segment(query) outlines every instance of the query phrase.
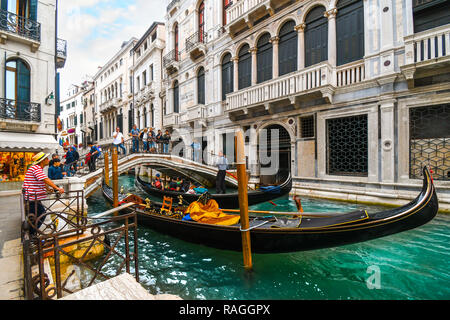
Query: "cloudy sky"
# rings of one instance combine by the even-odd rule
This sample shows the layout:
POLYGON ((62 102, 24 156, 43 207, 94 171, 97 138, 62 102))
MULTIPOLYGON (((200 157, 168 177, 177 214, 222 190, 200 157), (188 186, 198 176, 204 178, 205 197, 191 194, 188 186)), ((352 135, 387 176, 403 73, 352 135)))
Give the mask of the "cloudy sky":
POLYGON ((67 60, 64 68, 60 70, 61 76, 61 98, 66 97, 66 91, 71 84, 79 84, 86 75, 93 76, 97 71, 99 66, 103 65, 119 51, 122 43, 133 37, 140 38, 154 21, 164 22, 164 17, 167 4, 167 0, 59 0, 59 38, 67 40, 67 60))

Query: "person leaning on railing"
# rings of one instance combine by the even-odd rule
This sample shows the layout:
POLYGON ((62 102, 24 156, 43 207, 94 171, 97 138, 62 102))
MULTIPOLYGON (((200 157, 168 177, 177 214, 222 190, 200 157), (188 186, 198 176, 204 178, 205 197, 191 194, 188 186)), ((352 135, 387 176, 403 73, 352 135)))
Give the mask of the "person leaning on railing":
POLYGON ((53 190, 62 194, 65 192, 63 188, 58 187, 51 179, 47 177, 43 171, 43 168, 49 165, 48 154, 41 152, 32 157, 33 162, 30 168, 26 172, 22 188, 24 192, 24 200, 29 202, 29 208, 28 215, 34 215, 30 219, 33 223, 37 218, 37 223, 36 227, 37 229, 31 228, 30 233, 32 235, 36 233, 36 230, 39 229, 43 222, 43 219, 38 218, 45 213, 45 209, 41 202, 43 200, 47 198, 47 191, 53 190))

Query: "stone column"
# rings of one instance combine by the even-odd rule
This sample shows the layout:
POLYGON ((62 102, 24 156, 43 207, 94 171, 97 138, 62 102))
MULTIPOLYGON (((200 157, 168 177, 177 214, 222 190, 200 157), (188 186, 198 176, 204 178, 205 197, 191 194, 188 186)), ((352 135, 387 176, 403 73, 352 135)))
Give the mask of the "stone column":
POLYGON ((257 71, 258 73, 257 66, 257 47, 254 47, 249 50, 249 51, 251 55, 251 83, 252 85, 256 85, 257 83, 257 71))
POLYGON ((332 67, 336 67, 337 59, 337 44, 336 37, 336 19, 337 9, 335 8, 325 12, 324 16, 328 18, 328 60, 330 64, 332 67))
POLYGON ((278 48, 279 41, 279 37, 275 36, 270 39, 271 44, 272 42, 273 55, 273 59, 272 66, 273 64, 272 78, 274 79, 278 77, 279 75, 279 62, 278 64, 279 56, 279 52, 278 48))
POLYGON ((233 80, 234 86, 234 90, 232 91, 237 92, 239 90, 238 83, 238 65, 239 59, 238 57, 234 57, 230 60, 233 62, 233 74, 234 78, 233 80))
POLYGON ((305 65, 305 59, 304 40, 304 32, 306 25, 305 23, 301 23, 295 27, 296 32, 297 30, 298 36, 298 50, 297 54, 298 58, 298 68, 296 69, 300 70, 304 69, 305 65))
POLYGON ((395 100, 390 100, 381 102, 380 111, 380 115, 381 123, 379 124, 381 127, 381 172, 378 174, 381 175, 381 181, 386 182, 395 182, 395 161, 394 154, 395 156, 394 147, 394 106, 395 100))

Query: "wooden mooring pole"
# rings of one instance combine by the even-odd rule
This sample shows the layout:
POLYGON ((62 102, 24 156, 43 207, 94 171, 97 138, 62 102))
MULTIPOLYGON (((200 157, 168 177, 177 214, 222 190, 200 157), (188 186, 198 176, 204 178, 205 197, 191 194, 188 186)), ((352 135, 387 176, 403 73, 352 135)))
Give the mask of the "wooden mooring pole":
POLYGON ((107 186, 108 184, 109 186, 109 154, 107 149, 104 154, 104 180, 107 186))
MULTIPOLYGON (((113 148, 112 151, 112 170, 113 190, 113 204, 114 208, 118 208, 118 194, 119 190, 118 177, 118 155, 117 148, 113 148)), ((117 213, 114 214, 117 215, 117 213)))
POLYGON ((235 136, 236 154, 236 159, 238 182, 238 192, 240 212, 240 217, 243 257, 244 263, 244 267, 247 271, 252 269, 251 243, 250 238, 249 221, 248 204, 248 200, 247 185, 248 187, 246 168, 246 161, 244 147, 244 141, 243 136, 241 131, 237 131, 235 136))

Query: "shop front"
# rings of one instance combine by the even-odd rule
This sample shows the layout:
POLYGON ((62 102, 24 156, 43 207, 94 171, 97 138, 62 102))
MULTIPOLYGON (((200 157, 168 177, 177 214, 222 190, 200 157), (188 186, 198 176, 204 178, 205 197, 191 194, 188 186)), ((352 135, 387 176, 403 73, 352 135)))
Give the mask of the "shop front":
POLYGON ((3 132, 0 132, 0 191, 13 190, 20 190, 27 170, 32 164, 32 158, 37 152, 55 153, 59 145, 56 140, 52 135, 3 132))

